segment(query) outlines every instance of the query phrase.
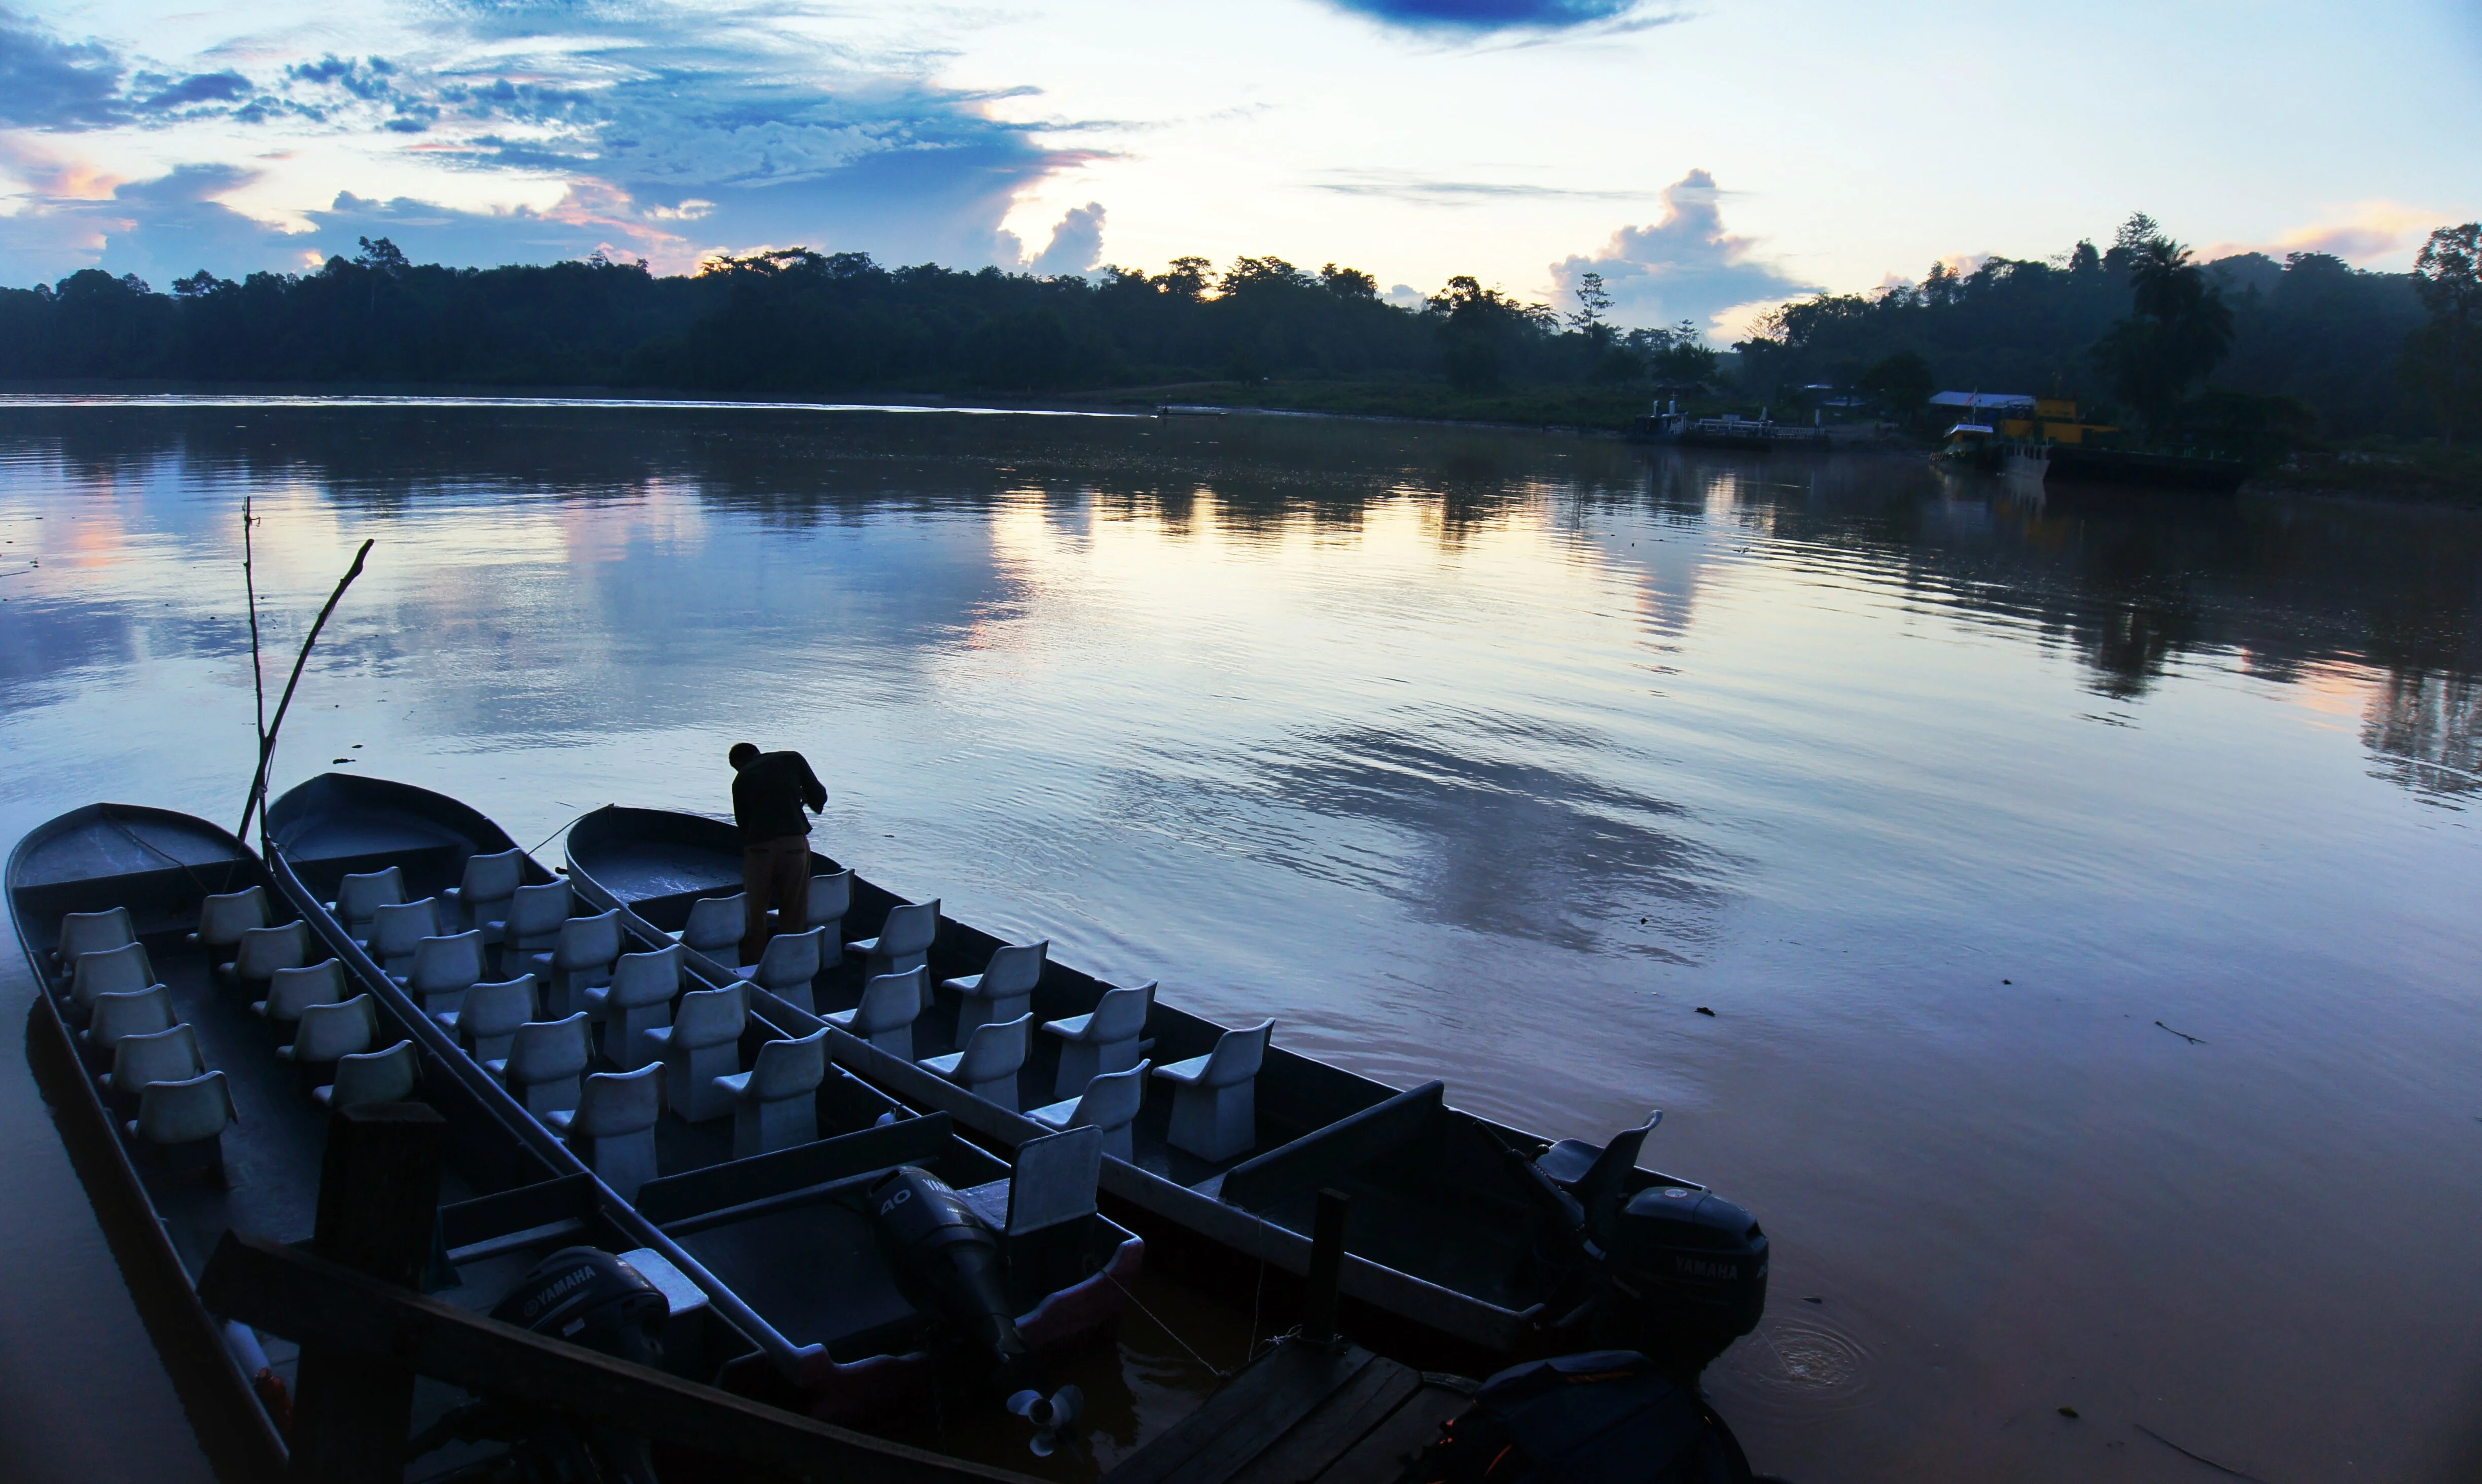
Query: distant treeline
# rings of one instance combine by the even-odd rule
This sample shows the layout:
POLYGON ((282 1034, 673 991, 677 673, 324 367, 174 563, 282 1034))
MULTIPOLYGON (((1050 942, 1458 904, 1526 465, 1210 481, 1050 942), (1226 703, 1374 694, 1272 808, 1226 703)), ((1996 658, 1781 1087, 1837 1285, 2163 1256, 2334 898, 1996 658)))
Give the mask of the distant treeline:
POLYGON ((1567 383, 1767 402, 1782 409, 1833 402, 1916 420, 1935 387, 2073 397, 2161 429, 2201 406, 2300 440, 2433 434, 2482 393, 2482 303, 2469 226, 2437 233, 2416 273, 2368 273, 2325 254, 2242 255, 2201 267, 2140 216, 2103 251, 2085 242, 2049 262, 1993 258, 1961 274, 1937 267, 1920 285, 1790 303, 1722 358, 1690 326, 1619 331, 1599 280, 1587 274, 1566 307, 1530 304, 1461 276, 1417 307, 1383 300, 1370 274, 1332 264, 1312 273, 1275 257, 1242 257, 1219 273, 1205 258, 1179 258, 1159 275, 1115 267, 1089 278, 879 265, 866 255, 790 249, 711 261, 697 275, 668 276, 607 259, 480 270, 413 265, 384 238, 307 273, 194 274, 164 291, 91 269, 36 289, 0 289, 0 379, 132 378, 239 382, 594 385, 794 396, 856 392, 1038 393, 1203 380, 1441 382, 1463 393, 1567 383))
POLYGON ((305 274, 257 273, 236 283, 200 273, 157 293, 140 279, 89 270, 35 290, 0 290, 0 377, 647 386, 719 392, 801 394, 858 390, 1037 392, 1204 378, 1447 379, 1473 389, 1518 383, 1711 376, 1716 358, 1687 329, 1616 333, 1594 308, 1563 319, 1461 277, 1418 310, 1383 301, 1370 275, 1331 264, 1313 274, 1276 257, 1243 257, 1219 274, 1204 258, 1178 259, 1162 274, 1112 268, 1093 280, 923 266, 885 269, 864 254, 785 250, 712 261, 696 276, 656 276, 644 266, 604 260, 475 270, 412 265, 384 238, 305 274))
MULTIPOLYGON (((1805 386, 1857 388, 1901 402, 1933 381, 1943 388, 2079 398, 2093 414, 2140 413, 2124 360, 2125 325, 2145 318, 2144 284, 2150 275, 2185 279, 2188 316, 2208 343, 2192 351, 2199 392, 2188 413, 2288 423, 2295 437, 2435 434, 2464 391, 2442 361, 2442 333, 2469 312, 2457 299, 2472 283, 2470 260, 2441 273, 2366 273, 2324 253, 2289 253, 2283 263, 2254 251, 2196 266, 2143 215, 2131 219, 2106 251, 2086 241, 2048 262, 1988 258, 1967 273, 1934 266, 1921 283, 1872 295, 1823 296, 1785 305, 1740 350, 1744 380, 1795 396, 1805 386)), ((2433 243, 2472 232, 2470 227, 2442 230, 2433 243)), ((2473 347, 2458 346, 2456 360, 2470 360, 2473 347)))

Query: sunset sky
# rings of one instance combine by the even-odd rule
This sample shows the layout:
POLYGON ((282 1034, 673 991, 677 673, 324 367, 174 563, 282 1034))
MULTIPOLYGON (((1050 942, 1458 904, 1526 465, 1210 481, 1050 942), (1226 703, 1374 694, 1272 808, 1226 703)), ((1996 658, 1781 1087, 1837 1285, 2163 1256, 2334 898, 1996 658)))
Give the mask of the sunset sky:
POLYGON ((24 285, 93 265, 165 283, 191 271, 299 270, 384 234, 417 260, 484 265, 613 252, 678 272, 710 252, 787 245, 1057 273, 1249 253, 1358 266, 1412 296, 1465 272, 1529 298, 1556 298, 1584 271, 1603 272, 1628 324, 1694 321, 1726 335, 1769 304, 1813 290, 1859 291, 1974 255, 2049 256, 2142 209, 2203 249, 2331 250, 2363 267, 2402 269, 2431 227, 2482 216, 2482 10, 2465 0, 2143 4, 2121 0, 2047 9, 1728 0, 1677 8, 1617 0, 1273 0, 1219 6, 1069 0, 851 8, 823 1, 265 0, 250 5, 93 0, 0 9, 0 284, 24 285))

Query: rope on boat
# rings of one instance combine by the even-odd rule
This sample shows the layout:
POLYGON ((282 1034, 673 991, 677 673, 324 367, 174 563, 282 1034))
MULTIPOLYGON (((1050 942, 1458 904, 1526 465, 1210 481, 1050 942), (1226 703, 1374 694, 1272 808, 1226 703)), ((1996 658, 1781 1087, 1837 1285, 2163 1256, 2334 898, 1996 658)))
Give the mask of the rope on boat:
POLYGON ((1220 1381, 1228 1380, 1237 1372, 1214 1366, 1182 1337, 1149 1309, 1115 1276, 1106 1269, 1102 1273, 1143 1314, 1185 1351, 1201 1367, 1220 1381))
POLYGON ((590 815, 606 806, 597 806, 587 810, 557 827, 534 846, 524 852, 530 856, 539 851, 553 839, 557 837, 590 815))

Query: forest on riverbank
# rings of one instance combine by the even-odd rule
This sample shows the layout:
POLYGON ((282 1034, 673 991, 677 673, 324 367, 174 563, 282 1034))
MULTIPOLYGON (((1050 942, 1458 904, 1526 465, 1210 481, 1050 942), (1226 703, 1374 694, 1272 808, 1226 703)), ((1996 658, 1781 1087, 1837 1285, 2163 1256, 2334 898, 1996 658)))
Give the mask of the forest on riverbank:
POLYGON ((1821 296, 1784 305, 1726 355, 1691 326, 1622 329, 1591 274, 1562 306, 1533 303, 1460 276, 1416 307, 1387 301, 1369 274, 1332 263, 1312 273, 1277 257, 1176 260, 1160 274, 1115 267, 1087 277, 879 265, 865 254, 788 249, 711 260, 695 275, 663 275, 608 258, 479 270, 411 264, 384 238, 311 272, 219 279, 204 270, 163 290, 92 269, 34 289, 0 289, 0 378, 243 383, 604 387, 791 397, 875 394, 1055 396, 1107 388, 1219 383, 1243 400, 1358 409, 1612 425, 1656 395, 1800 414, 1818 406, 1928 428, 1927 397, 1939 387, 2069 397, 2159 435, 2203 428, 2274 449, 2432 438, 2482 421, 2482 291, 2475 265, 2482 228, 2442 229, 2413 273, 2367 273, 2326 254, 2240 254, 2204 265, 2140 215, 2104 250, 2083 241, 2051 260, 1991 259, 1869 295, 1821 296))

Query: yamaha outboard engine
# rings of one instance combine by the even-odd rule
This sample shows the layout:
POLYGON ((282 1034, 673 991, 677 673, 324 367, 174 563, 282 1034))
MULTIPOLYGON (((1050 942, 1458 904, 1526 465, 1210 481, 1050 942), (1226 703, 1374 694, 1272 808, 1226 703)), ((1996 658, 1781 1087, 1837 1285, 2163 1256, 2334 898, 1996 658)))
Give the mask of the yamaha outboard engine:
POLYGON ((1675 1186, 1654 1186, 1640 1191, 1621 1206, 1601 1236, 1614 1278, 1655 1311, 1674 1317, 1696 1346, 1711 1345, 1715 1353, 1756 1327, 1764 1310, 1768 1272, 1768 1240, 1748 1211, 1709 1191, 1675 1186))
MULTIPOLYGON (((663 1293, 621 1259, 600 1249, 581 1246, 559 1250, 539 1263, 491 1309, 489 1316, 546 1338, 568 1341, 621 1360, 659 1368, 663 1359, 660 1334, 670 1311, 663 1293)), ((648 1443, 639 1436, 487 1398, 451 1411, 409 1444, 408 1458, 419 1457, 454 1442, 501 1441, 510 1445, 506 1464, 490 1476, 525 1484, 657 1484, 648 1443)))
POLYGON ((1768 1267, 1768 1238, 1748 1211, 1709 1191, 1676 1185, 1651 1185, 1627 1194, 1642 1141, 1662 1119, 1659 1111, 1639 1129, 1624 1131, 1601 1149, 1566 1139, 1536 1160, 1501 1142, 1517 1180, 1539 1201, 1547 1216, 1545 1258, 1567 1274, 1562 1303, 1577 1303, 1557 1327, 1581 1326, 1590 1342, 1643 1351, 1677 1375, 1692 1376, 1738 1338, 1754 1329, 1763 1314, 1768 1267))
POLYGON ((908 1164, 892 1170, 870 1187, 867 1208, 900 1283, 919 1307, 941 1315, 975 1352, 990 1359, 1000 1391, 1008 1393, 1038 1384, 1034 1355, 1015 1324, 997 1241, 953 1187, 924 1169, 908 1164))

